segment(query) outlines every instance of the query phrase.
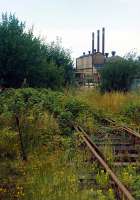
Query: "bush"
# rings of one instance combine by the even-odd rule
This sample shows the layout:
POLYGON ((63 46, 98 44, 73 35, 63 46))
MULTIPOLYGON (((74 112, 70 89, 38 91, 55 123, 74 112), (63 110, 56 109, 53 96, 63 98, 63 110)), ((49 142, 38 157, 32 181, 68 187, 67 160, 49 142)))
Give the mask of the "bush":
POLYGON ((65 106, 65 110, 68 111, 70 111, 72 114, 74 118, 76 118, 80 112, 86 111, 87 110, 87 106, 81 102, 73 98, 71 98, 66 102, 65 106))
POLYGON ((123 59, 123 60, 114 61, 110 62, 112 61, 106 63, 104 68, 101 72, 101 89, 103 92, 108 91, 106 92, 117 91, 123 91, 125 92, 129 90, 133 80, 135 76, 137 71, 140 71, 140 63, 132 60, 128 60, 123 59))
POLYGON ((64 135, 68 135, 67 136, 72 134, 73 125, 72 122, 74 118, 73 119, 73 114, 69 111, 65 112, 61 112, 61 113, 58 118, 59 119, 59 123, 61 128, 64 135))

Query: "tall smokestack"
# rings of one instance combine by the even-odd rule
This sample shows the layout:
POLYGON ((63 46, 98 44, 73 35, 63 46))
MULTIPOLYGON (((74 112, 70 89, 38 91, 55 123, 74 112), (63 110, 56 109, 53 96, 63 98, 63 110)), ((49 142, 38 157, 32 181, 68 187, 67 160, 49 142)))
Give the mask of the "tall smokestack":
POLYGON ((97 30, 97 52, 100 52, 100 30, 97 30))
POLYGON ((94 54, 94 31, 92 34, 92 54, 94 54))
POLYGON ((105 50, 105 28, 102 28, 102 53, 104 56, 105 50))

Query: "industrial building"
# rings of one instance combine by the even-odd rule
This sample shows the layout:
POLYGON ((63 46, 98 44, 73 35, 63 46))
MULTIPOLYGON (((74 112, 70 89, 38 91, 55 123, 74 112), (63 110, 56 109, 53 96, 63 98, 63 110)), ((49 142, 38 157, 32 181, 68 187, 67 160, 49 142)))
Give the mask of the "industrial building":
POLYGON ((97 49, 95 49, 95 34, 93 31, 92 36, 92 53, 90 50, 87 55, 84 51, 83 54, 83 55, 77 58, 76 61, 76 71, 75 71, 77 83, 80 85, 85 85, 90 84, 92 85, 100 82, 100 75, 99 71, 104 67, 105 62, 107 62, 107 60, 115 57, 115 51, 112 51, 112 56, 110 57, 107 56, 110 54, 106 53, 105 52, 105 28, 102 28, 102 49, 100 52, 100 30, 97 30, 97 49))

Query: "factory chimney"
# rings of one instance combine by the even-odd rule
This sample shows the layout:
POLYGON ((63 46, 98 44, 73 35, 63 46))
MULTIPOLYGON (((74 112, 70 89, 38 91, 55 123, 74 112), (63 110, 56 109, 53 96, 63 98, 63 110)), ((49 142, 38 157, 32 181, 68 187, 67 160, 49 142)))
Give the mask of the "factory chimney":
POLYGON ((105 50, 105 28, 102 28, 102 53, 104 56, 105 50))
POLYGON ((97 30, 97 52, 100 52, 100 30, 97 30))
POLYGON ((92 54, 94 54, 94 31, 92 34, 92 54))

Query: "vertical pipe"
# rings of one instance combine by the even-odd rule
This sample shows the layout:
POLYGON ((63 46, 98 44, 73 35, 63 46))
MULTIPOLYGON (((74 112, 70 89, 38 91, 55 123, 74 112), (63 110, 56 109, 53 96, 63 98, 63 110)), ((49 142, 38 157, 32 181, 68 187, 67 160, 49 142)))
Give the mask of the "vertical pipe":
POLYGON ((92 81, 94 82, 93 69, 93 63, 94 49, 95 41, 94 36, 95 38, 94 32, 92 32, 92 78, 93 80, 92 81))
POLYGON ((102 53, 104 56, 105 52, 105 28, 102 28, 102 53))
POLYGON ((92 34, 92 54, 94 54, 94 31, 92 34))
POLYGON ((97 30, 97 52, 100 52, 100 30, 97 30))
POLYGON ((77 69, 77 58, 76 60, 76 71, 77 69))

